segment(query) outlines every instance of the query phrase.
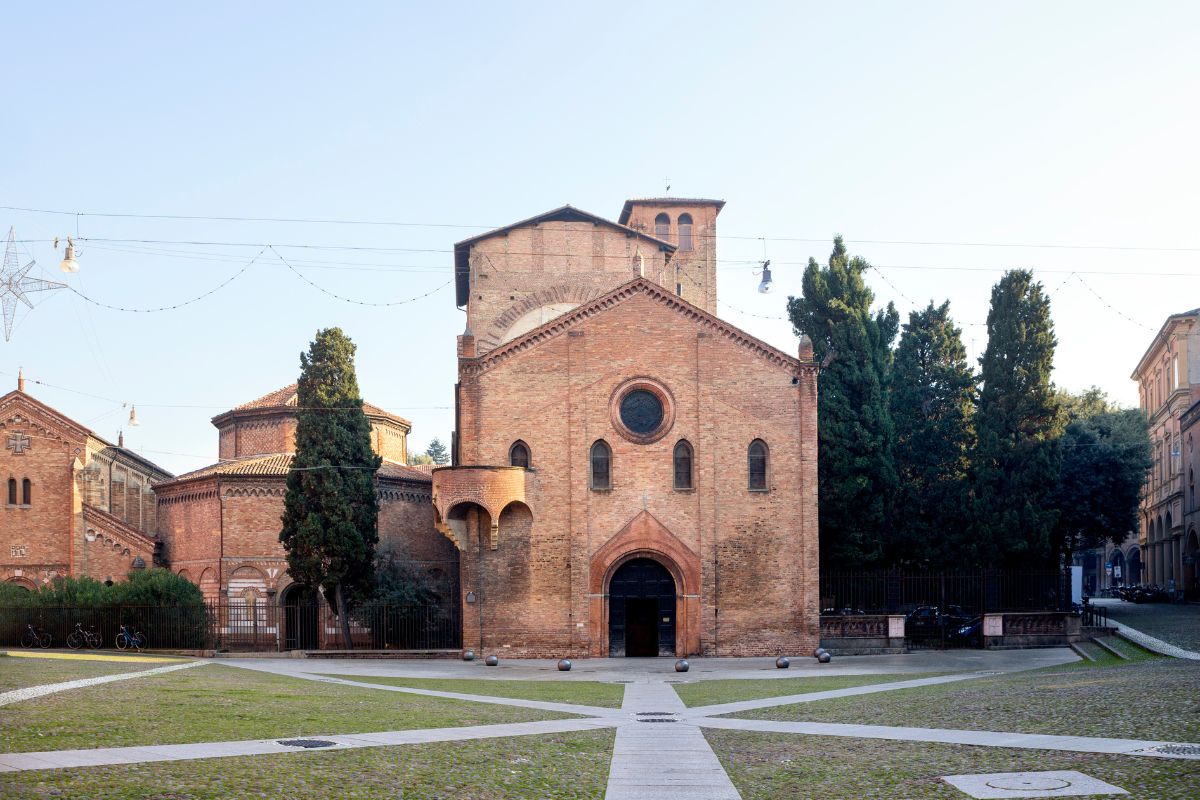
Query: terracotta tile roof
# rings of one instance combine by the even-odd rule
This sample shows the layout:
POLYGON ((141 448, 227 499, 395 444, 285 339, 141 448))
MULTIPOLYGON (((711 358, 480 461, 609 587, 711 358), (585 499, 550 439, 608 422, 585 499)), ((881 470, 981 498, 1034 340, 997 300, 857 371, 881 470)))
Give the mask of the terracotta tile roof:
MULTIPOLYGON (((218 475, 242 475, 283 477, 288 474, 294 455, 289 453, 262 455, 224 461, 180 476, 176 480, 188 480, 218 475)), ((378 477, 429 482, 432 475, 416 468, 385 460, 377 473, 378 477)))
POLYGON ((427 476, 431 476, 433 470, 440 465, 429 463, 431 464, 426 464, 408 465, 408 468, 412 470, 416 470, 427 476))
MULTIPOLYGON (((249 402, 235 407, 233 411, 279 408, 297 408, 298 385, 294 383, 249 402)), ((368 414, 388 417, 407 423, 404 419, 373 404, 363 401, 363 409, 368 414)))

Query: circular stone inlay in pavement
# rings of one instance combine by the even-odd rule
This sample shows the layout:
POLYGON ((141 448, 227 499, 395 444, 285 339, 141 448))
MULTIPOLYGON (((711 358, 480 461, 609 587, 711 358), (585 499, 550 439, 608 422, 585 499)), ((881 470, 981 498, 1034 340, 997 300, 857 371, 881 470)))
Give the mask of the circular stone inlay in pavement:
POLYGON ((304 748, 322 748, 335 746, 336 743, 331 741, 314 739, 294 739, 292 740, 277 740, 281 745, 304 748))
POLYGON ((1200 746, 1183 744, 1185 745, 1162 745, 1145 749, 1143 752, 1154 752, 1168 755, 1189 756, 1200 756, 1200 746))
POLYGON ((1071 782, 1060 778, 1037 776, 1013 776, 990 780, 985 784, 989 787, 998 789, 1020 791, 1049 791, 1061 789, 1071 786, 1071 782))

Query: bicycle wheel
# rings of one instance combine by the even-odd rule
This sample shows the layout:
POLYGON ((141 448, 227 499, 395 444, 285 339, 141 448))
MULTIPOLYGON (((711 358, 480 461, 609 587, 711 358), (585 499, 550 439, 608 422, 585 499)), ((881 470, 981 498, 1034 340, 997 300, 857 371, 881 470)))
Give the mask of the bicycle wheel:
POLYGON ((85 633, 87 646, 92 649, 99 649, 102 644, 102 640, 100 634, 94 631, 89 631, 85 633))
POLYGON ((116 647, 120 650, 124 650, 128 645, 128 640, 125 634, 121 633, 116 636, 115 643, 116 647))
POLYGON ((44 649, 50 647, 52 639, 51 634, 47 632, 43 632, 40 634, 39 641, 40 647, 44 649))
POLYGON ((27 631, 21 635, 21 644, 23 647, 30 648, 34 647, 37 643, 36 638, 31 632, 27 631))
POLYGON ((140 651, 144 648, 145 644, 145 635, 139 632, 134 635, 133 640, 133 644, 134 648, 140 651))
POLYGON ((80 631, 76 630, 68 635, 66 641, 69 648, 74 649, 78 649, 84 645, 84 636, 80 631))

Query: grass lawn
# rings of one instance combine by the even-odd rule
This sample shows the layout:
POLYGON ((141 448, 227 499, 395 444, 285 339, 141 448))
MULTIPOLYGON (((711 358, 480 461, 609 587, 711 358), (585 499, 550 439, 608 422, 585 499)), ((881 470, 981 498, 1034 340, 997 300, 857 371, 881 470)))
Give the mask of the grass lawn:
POLYGON ((918 674, 854 675, 818 676, 780 679, 718 680, 708 680, 676 685, 675 690, 687 707, 696 707, 747 700, 817 692, 930 677, 942 673, 922 673, 918 674))
POLYGON ((472 725, 568 718, 565 714, 339 686, 212 664, 156 676, 72 690, 0 707, 0 741, 5 752, 197 742, 472 725))
POLYGON ((1036 671, 883 693, 861 698, 850 697, 750 711, 736 716, 748 718, 947 728, 1200 742, 1200 663, 1169 659, 1154 659, 1133 663, 1112 661, 1117 663, 1079 663, 1036 671))
POLYGON ((285 798, 289 800, 381 798, 415 800, 454 798, 458 800, 525 800, 532 797, 568 800, 600 799, 604 795, 614 733, 610 730, 476 741, 353 750, 330 753, 317 752, 20 773, 0 774, 0 795, 9 800, 55 797, 83 797, 99 800, 185 800, 229 800, 243 798, 285 798))
POLYGON ((166 661, 126 662, 82 661, 44 658, 0 656, 0 692, 46 684, 132 672, 179 663, 166 661))
POLYGON ((351 675, 330 675, 328 676, 352 681, 410 688, 552 702, 615 708, 620 708, 625 690, 622 685, 588 681, 532 681, 510 680, 433 679, 382 677, 351 675))
POLYGON ((772 800, 783 797, 821 798, 825 800, 854 800, 883 798, 963 800, 967 795, 939 780, 940 776, 978 773, 1057 770, 1075 770, 1130 791, 1129 800, 1193 800, 1200 795, 1200 762, 1142 757, 1087 754, 826 737, 794 736, 708 729, 704 733, 745 800, 772 800))

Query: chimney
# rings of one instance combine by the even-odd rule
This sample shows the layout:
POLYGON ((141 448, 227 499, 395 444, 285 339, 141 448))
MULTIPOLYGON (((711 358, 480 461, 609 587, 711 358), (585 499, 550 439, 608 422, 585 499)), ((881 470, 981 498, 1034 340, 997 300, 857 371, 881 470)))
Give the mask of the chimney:
POLYGON ((119 431, 118 438, 118 447, 124 448, 123 430, 119 431))
POLYGON ((25 393, 25 379, 23 373, 23 367, 19 369, 17 388, 17 392, 25 393))
POLYGON ((806 334, 802 334, 800 337, 798 351, 799 360, 803 362, 812 362, 814 359, 814 353, 812 339, 806 334))

